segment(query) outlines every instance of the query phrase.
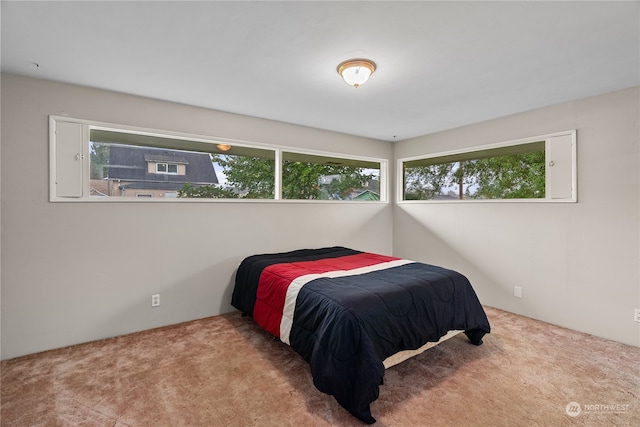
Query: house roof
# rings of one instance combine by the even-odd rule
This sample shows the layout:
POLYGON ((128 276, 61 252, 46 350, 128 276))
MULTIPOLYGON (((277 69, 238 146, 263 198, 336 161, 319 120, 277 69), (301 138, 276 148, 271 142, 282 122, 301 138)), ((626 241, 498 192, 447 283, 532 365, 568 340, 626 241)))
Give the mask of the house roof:
POLYGON ((355 200, 379 201, 381 196, 377 193, 368 189, 365 190, 360 192, 352 198, 355 200))
POLYGON ((151 153, 144 155, 145 161, 149 162, 162 163, 185 164, 189 164, 189 162, 183 157, 168 155, 151 153))
POLYGON ((161 182, 139 181, 127 181, 127 183, 119 186, 122 189, 154 190, 175 191, 179 191, 183 188, 184 182, 161 182))
POLYGON ((180 188, 185 182, 204 184, 217 184, 218 180, 209 154, 166 149, 161 149, 112 144, 110 148, 108 174, 108 178, 132 181, 147 182, 178 183, 180 188), (186 175, 149 173, 148 162, 156 162, 159 158, 163 162, 186 165, 186 175))

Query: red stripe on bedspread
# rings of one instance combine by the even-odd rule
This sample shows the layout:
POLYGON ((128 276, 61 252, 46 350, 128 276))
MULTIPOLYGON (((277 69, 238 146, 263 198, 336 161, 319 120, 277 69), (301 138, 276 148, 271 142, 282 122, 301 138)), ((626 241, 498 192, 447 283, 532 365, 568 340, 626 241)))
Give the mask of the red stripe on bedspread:
POLYGON ((259 281, 253 315, 255 321, 267 331, 276 337, 280 338, 280 328, 287 290, 291 282, 299 277, 310 274, 319 274, 341 270, 350 270, 400 259, 398 258, 369 253, 362 253, 354 255, 310 261, 275 264, 267 267, 262 271, 259 281))

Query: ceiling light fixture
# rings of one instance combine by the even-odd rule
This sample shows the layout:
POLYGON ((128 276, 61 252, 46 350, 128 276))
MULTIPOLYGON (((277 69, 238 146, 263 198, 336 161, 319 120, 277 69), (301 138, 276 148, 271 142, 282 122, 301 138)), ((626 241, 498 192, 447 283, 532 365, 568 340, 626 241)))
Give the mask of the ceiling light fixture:
POLYGON ((225 152, 231 149, 232 148, 231 145, 225 144, 217 144, 217 148, 222 151, 225 152))
POLYGON ((376 69, 376 64, 370 60, 364 59, 352 59, 343 62, 338 65, 337 70, 347 84, 356 88, 365 83, 376 69))

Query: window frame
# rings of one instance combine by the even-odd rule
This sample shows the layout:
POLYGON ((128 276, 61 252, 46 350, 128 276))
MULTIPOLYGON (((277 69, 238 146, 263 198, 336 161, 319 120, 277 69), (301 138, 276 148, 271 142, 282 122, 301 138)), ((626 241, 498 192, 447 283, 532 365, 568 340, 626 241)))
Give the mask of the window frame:
MULTIPOLYGON (((128 203, 326 203, 389 204, 388 190, 389 186, 388 171, 388 159, 350 155, 341 153, 304 149, 295 147, 199 135, 173 131, 152 129, 55 115, 49 115, 49 202, 128 203), (90 131, 95 129, 113 132, 121 132, 153 137, 183 140, 187 143, 201 143, 215 145, 221 144, 258 150, 273 151, 275 161, 274 198, 268 199, 205 198, 113 197, 96 197, 90 195, 90 154, 89 149, 90 131), (380 163, 380 200, 376 201, 350 200, 282 199, 282 175, 283 153, 291 153, 380 163), (72 155, 76 161, 81 161, 81 173, 82 189, 79 196, 63 196, 56 193, 56 183, 58 176, 58 157, 60 145, 56 134, 59 122, 81 125, 81 143, 73 150, 63 146, 63 153, 68 157, 72 155)), ((176 149, 194 150, 188 148, 172 147, 176 149)))
POLYGON ((409 157, 398 158, 396 162, 396 204, 415 204, 425 203, 432 204, 455 203, 577 203, 577 133, 576 129, 553 133, 496 143, 477 146, 466 148, 409 157), (486 199, 424 200, 405 200, 404 163, 419 160, 448 156, 462 155, 482 151, 528 144, 543 141, 545 144, 545 198, 486 199), (549 186, 549 168, 553 166, 553 161, 549 159, 550 148, 554 138, 571 137, 571 166, 571 197, 557 198, 551 198, 549 186))
POLYGON ((178 164, 175 163, 159 162, 155 163, 156 169, 155 173, 158 174, 179 175, 178 164), (164 165, 166 169, 165 171, 159 171, 158 168, 159 165, 164 165), (169 166, 175 166, 175 172, 171 172, 169 169, 169 166))

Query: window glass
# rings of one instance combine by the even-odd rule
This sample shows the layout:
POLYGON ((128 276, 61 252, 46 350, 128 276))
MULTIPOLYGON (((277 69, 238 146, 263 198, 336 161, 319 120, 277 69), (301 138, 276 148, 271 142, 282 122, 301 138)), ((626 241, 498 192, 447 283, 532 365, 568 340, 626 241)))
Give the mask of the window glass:
POLYGON ((275 152, 271 151, 261 150, 261 153, 254 153, 260 155, 245 155, 215 154, 213 160, 220 172, 221 177, 225 181, 222 186, 228 197, 256 199, 273 199, 275 196, 275 152))
POLYGON ((357 159, 350 159, 289 152, 284 152, 282 170, 282 199, 289 199, 380 201, 380 162, 357 159))
POLYGON ((178 172, 178 166, 177 164, 157 163, 156 164, 156 172, 159 173, 164 173, 177 174, 178 172))
POLYGON ((207 198, 274 198, 274 175, 275 151, 246 147, 223 145, 221 150, 216 144, 102 130, 92 130, 89 144, 90 162, 90 195, 97 197, 207 198))
POLYGON ((509 142, 477 147, 466 151, 458 151, 408 159, 398 159, 398 192, 400 201, 406 200, 443 201, 478 200, 519 200, 571 202, 577 202, 577 178, 576 167, 577 163, 576 130, 571 130, 509 142))
POLYGON ((458 200, 481 199, 526 199, 545 198, 545 140, 529 143, 421 159, 403 162, 403 200, 458 200))

